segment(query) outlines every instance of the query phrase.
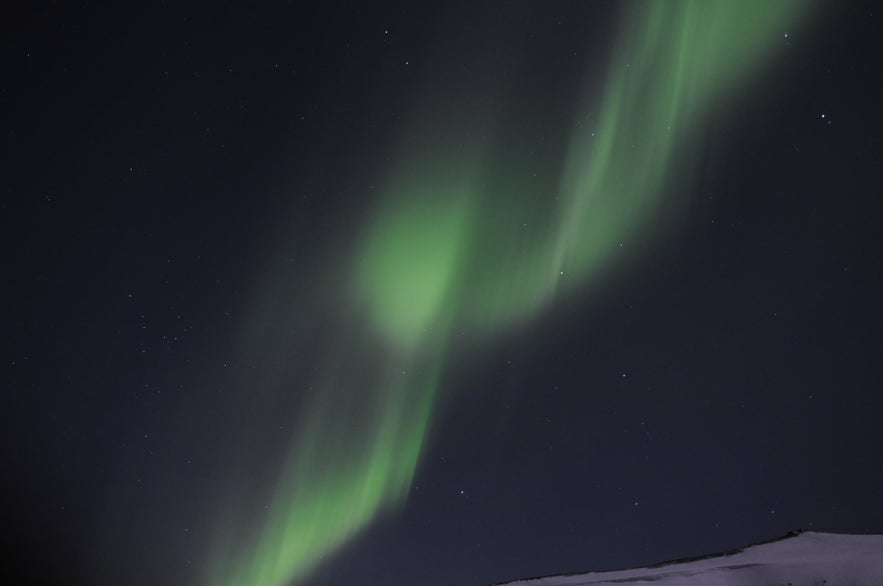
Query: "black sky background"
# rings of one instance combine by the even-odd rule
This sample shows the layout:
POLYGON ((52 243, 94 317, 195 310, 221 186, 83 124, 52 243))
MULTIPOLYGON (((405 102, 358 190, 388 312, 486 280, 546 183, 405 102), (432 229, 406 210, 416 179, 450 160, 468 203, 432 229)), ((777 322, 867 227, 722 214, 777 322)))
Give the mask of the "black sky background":
MULTIPOLYGON (((5 260, 3 362, 3 548, 19 584, 189 584, 198 574, 216 500, 233 464, 243 391, 235 386, 238 337, 254 281, 279 230, 287 233, 299 274, 316 273, 319 249, 345 238, 373 202, 365 194, 390 165, 385 152, 426 81, 424 63, 449 63, 454 81, 508 84, 530 79, 510 110, 567 106, 587 67, 603 73, 619 12, 616 3, 555 2, 450 6, 358 3, 226 5, 34 3, 6 16, 2 29, 3 196, 0 205, 5 260)), ((883 426, 881 195, 881 16, 874 1, 824 5, 806 36, 786 39, 781 59, 750 94, 735 102, 725 120, 711 120, 683 229, 613 277, 613 286, 579 310, 558 311, 479 352, 458 354, 444 381, 457 395, 438 419, 406 506, 374 524, 311 577, 310 584, 474 585, 554 573, 610 569, 723 550, 802 528, 841 532, 883 532, 883 426)), ((294 424, 281 414, 267 428, 294 424)))

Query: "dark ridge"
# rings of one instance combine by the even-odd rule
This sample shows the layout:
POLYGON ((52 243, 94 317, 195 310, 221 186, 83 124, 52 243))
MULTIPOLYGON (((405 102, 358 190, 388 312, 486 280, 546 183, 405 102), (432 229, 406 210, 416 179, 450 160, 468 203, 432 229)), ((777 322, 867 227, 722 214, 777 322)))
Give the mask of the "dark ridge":
POLYGON ((647 566, 648 569, 652 569, 664 567, 677 564, 686 563, 721 557, 727 557, 741 553, 749 548, 781 541, 795 537, 805 532, 805 529, 797 529, 775 538, 754 542, 745 546, 717 553, 694 556, 690 556, 662 562, 647 566))

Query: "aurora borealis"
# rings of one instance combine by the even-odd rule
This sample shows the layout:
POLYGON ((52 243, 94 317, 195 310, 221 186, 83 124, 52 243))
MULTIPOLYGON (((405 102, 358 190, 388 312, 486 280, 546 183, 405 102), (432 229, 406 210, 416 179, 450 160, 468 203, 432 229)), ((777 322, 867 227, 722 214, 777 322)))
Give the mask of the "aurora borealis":
POLYGON ((416 4, 399 2, 62 9, 29 7, 5 37, 12 60, 1 96, 7 107, 7 194, 8 308, 5 527, 18 583, 222 586, 481 585, 541 575, 634 566, 743 545, 801 527, 823 531, 881 532, 879 448, 880 351, 879 141, 880 59, 867 50, 881 30, 871 2, 833 6, 810 0, 638 0, 626 2, 416 4))
MULTIPOLYGON (((668 4, 659 2, 633 6, 616 44, 600 97, 584 96, 573 119, 592 117, 598 121, 596 132, 577 127, 570 136, 560 180, 541 193, 496 188, 500 181, 480 163, 494 147, 493 140, 449 144, 470 134, 469 120, 482 119, 482 113, 428 110, 429 125, 417 119, 402 148, 404 161, 394 161, 378 208, 363 237, 353 246, 351 261, 329 259, 327 266, 352 273, 332 282, 342 284, 343 293, 314 291, 315 300, 334 300, 335 307, 319 310, 344 315, 336 338, 351 338, 331 353, 321 377, 313 383, 316 395, 305 411, 259 536, 241 553, 234 547, 232 570, 222 564, 209 581, 214 584, 282 586, 306 577, 316 564, 387 509, 401 504, 413 479, 433 413, 453 331, 471 331, 490 342, 515 321, 531 320, 561 293, 563 280, 571 290, 603 277, 602 269, 624 240, 635 241, 652 231, 654 219, 678 209, 681 188, 672 182, 680 162, 692 158, 693 136, 716 100, 734 99, 753 72, 766 66, 783 26, 800 22, 806 2, 695 2, 668 4), (452 125, 440 138, 431 127, 440 118, 452 125)), ((479 130, 494 135, 495 128, 479 130)))

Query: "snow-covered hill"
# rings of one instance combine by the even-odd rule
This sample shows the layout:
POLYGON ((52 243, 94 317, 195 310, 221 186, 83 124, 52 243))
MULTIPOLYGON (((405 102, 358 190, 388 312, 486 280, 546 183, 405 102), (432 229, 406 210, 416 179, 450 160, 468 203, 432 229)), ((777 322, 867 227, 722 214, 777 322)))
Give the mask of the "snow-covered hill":
POLYGON ((675 561, 644 568, 547 577, 509 582, 504 586, 586 586, 590 585, 695 586, 883 586, 883 535, 854 535, 808 532, 802 532, 789 535, 781 539, 714 556, 675 561))

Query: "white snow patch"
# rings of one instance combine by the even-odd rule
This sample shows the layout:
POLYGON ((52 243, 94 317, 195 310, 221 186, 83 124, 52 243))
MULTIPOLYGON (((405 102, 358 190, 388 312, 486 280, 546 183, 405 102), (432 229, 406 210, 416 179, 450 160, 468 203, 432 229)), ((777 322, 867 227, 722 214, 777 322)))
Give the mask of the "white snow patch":
POLYGON ((732 553, 697 559, 673 562, 650 567, 615 571, 555 576, 510 582, 499 586, 586 586, 590 585, 699 586, 883 586, 883 535, 854 535, 808 532, 803 532, 775 541, 747 547, 732 553))

